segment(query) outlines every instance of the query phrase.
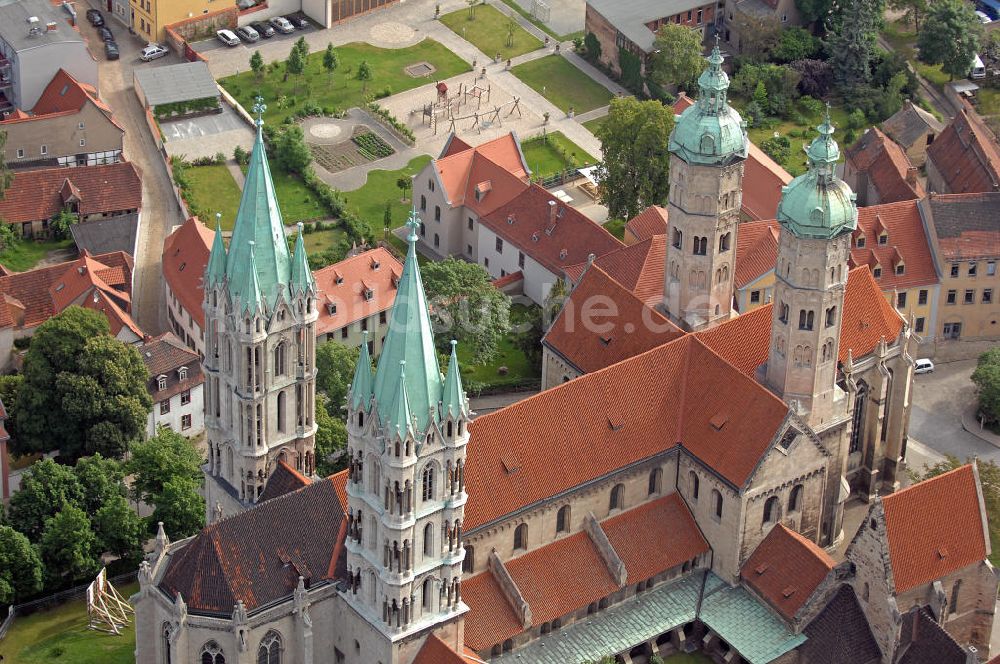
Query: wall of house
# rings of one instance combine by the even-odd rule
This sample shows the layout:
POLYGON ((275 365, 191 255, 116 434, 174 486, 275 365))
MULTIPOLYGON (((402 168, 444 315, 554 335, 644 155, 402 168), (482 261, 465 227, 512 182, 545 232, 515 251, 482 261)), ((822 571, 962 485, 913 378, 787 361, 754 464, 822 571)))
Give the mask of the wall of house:
POLYGON ((937 135, 928 129, 926 132, 918 136, 910 147, 904 149, 912 164, 918 168, 922 167, 927 161, 927 149, 937 135))
MULTIPOLYGON (((134 13, 134 29, 141 35, 152 41, 163 41, 165 37, 164 28, 170 25, 206 14, 218 12, 231 6, 223 0, 146 0, 144 5, 143 0, 132 0, 132 9, 134 13)), ((232 24, 232 18, 227 12, 222 19, 226 28, 232 24)), ((190 38, 188 34, 183 35, 190 38)))
POLYGON ((300 11, 302 8, 302 0, 267 0, 266 7, 259 9, 261 10, 241 14, 238 19, 238 25, 243 26, 255 21, 268 21, 271 17, 283 16, 300 11))
POLYGON ((933 160, 928 157, 925 161, 925 169, 927 177, 926 190, 929 193, 952 193, 946 184, 943 176, 936 166, 933 160))
POLYGON ((34 120, 14 122, 3 125, 8 137, 2 159, 13 168, 17 168, 19 164, 39 160, 53 160, 62 157, 72 157, 63 165, 77 166, 76 155, 82 154, 87 155, 86 166, 101 163, 115 163, 120 161, 123 144, 123 131, 91 103, 86 103, 78 114, 43 117, 34 120))
POLYGON ((440 180, 433 162, 430 162, 413 180, 413 192, 412 199, 417 208, 420 218, 424 225, 420 235, 420 241, 434 253, 442 257, 463 254, 466 248, 462 231, 465 207, 460 205, 453 207, 447 200, 447 193, 440 180))
POLYGON ((328 28, 332 26, 332 0, 302 0, 302 11, 310 18, 324 28, 328 28))
POLYGON ((768 303, 773 300, 775 278, 773 268, 757 279, 747 284, 742 288, 736 290, 737 309, 741 313, 747 313, 768 303), (756 302, 753 295, 756 290, 756 302))
POLYGON ((937 318, 938 324, 935 335, 941 343, 953 340, 975 341, 1000 339, 1000 277, 998 267, 1000 256, 991 256, 980 260, 952 262, 941 264, 942 279, 940 287, 941 292, 937 318), (975 273, 970 275, 971 266, 975 266, 975 273), (955 325, 961 326, 956 337, 955 325), (967 292, 971 297, 971 303, 966 300, 967 292))
POLYGON ((578 377, 582 374, 566 362, 556 353, 543 344, 542 365, 541 390, 546 390, 578 377))
POLYGON ((368 337, 370 345, 370 354, 374 357, 380 354, 384 339, 388 329, 388 317, 389 309, 366 318, 349 323, 344 326, 317 336, 317 343, 322 343, 328 341, 335 341, 349 347, 359 348, 363 342, 365 329, 369 332, 368 337))
POLYGON ((485 225, 475 224, 478 229, 477 247, 478 261, 494 279, 520 271, 523 275, 523 290, 525 295, 537 304, 542 305, 552 287, 559 278, 514 244, 504 240, 501 246, 502 251, 497 251, 497 235, 485 225))
POLYGON ((164 278, 164 283, 167 307, 168 320, 170 325, 171 331, 189 347, 203 357, 205 348, 204 337, 204 332, 189 312, 185 310, 179 299, 174 295, 168 281, 164 278))
POLYGON ((600 60, 616 72, 620 71, 620 66, 618 48, 616 42, 618 31, 613 24, 588 3, 586 7, 585 18, 585 33, 594 33, 601 45, 601 55, 600 60))
POLYGON ((929 284, 896 291, 891 290, 883 291, 887 299, 906 320, 910 321, 912 317, 914 327, 913 332, 918 335, 926 342, 932 342, 939 331, 936 322, 940 293, 940 284, 929 284), (923 304, 920 303, 923 295, 923 304))
POLYGON ((153 436, 158 426, 165 426, 188 437, 196 436, 204 432, 204 400, 203 383, 191 387, 187 394, 187 403, 184 403, 184 393, 178 393, 166 399, 158 400, 155 393, 151 395, 154 399, 154 403, 149 415, 147 425, 147 437, 153 436), (168 412, 162 412, 165 403, 168 412), (185 427, 185 418, 190 418, 185 427))
POLYGON ((847 551, 847 558, 855 567, 855 575, 851 582, 871 627, 875 639, 883 653, 883 662, 891 661, 898 638, 901 622, 901 613, 895 597, 890 589, 891 573, 886 535, 884 514, 880 501, 874 505, 867 518, 862 523, 847 551))
POLYGON ((743 520, 743 502, 736 490, 688 454, 681 453, 679 463, 679 469, 676 482, 678 491, 686 502, 704 536, 712 549, 712 570, 728 582, 736 583, 739 577, 740 551, 741 547, 738 536, 743 520), (722 496, 723 504, 721 517, 717 516, 714 500, 714 490, 722 496), (698 478, 696 495, 695 490, 694 475, 698 478))
MULTIPOLYGON (((13 84, 11 100, 14 105, 23 110, 29 110, 34 107, 45 88, 59 69, 64 69, 78 81, 98 88, 97 62, 88 50, 81 37, 79 41, 64 41, 48 43, 18 52, 14 59, 12 72, 13 84)), ((7 46, 3 50, 8 53, 12 50, 7 46)))

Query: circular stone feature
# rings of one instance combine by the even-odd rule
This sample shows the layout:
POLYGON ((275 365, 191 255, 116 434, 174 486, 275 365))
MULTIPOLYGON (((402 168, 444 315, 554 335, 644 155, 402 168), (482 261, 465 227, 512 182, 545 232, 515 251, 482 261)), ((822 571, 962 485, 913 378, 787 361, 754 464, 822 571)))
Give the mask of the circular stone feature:
POLYGON ((342 133, 341 127, 331 123, 318 123, 310 127, 309 132, 313 136, 320 139, 328 139, 336 137, 342 133))
POLYGON ((386 22, 375 25, 371 28, 370 33, 371 38, 376 41, 396 44, 409 42, 413 40, 415 35, 414 29, 404 24, 397 22, 386 22))

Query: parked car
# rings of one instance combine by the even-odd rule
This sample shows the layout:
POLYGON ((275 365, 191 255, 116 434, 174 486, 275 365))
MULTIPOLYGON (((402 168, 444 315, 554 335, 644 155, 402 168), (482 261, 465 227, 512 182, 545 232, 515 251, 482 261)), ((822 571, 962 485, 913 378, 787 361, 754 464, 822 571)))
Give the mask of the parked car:
POLYGON ((274 36, 275 30, 270 24, 258 21, 249 24, 249 27, 253 28, 258 35, 263 38, 268 39, 274 36))
POLYGON ((916 359, 914 366, 914 374, 921 374, 932 373, 934 370, 934 363, 929 359, 916 359))
POLYGON ((104 42, 115 41, 114 35, 112 31, 105 25, 103 25, 99 27, 98 26, 97 31, 101 38, 104 42))
POLYGON ((217 38, 225 45, 232 47, 240 45, 240 39, 231 31, 227 29, 224 29, 217 31, 217 38))
POLYGON ((86 19, 90 22, 92 26, 97 27, 103 26, 105 23, 103 15, 99 10, 91 9, 86 11, 86 19))
POLYGON ((250 26, 244 26, 236 29, 236 34, 243 42, 252 43, 256 42, 260 39, 260 35, 250 26))
POLYGON ((170 52, 167 48, 157 43, 150 43, 145 47, 144 47, 140 55, 140 60, 145 61, 151 61, 165 56, 170 52))
POLYGON ((120 58, 120 54, 118 46, 116 42, 112 41, 104 41, 106 56, 108 60, 117 60, 120 58))
POLYGON ((295 28, 292 23, 285 18, 280 16, 277 16, 270 19, 270 24, 278 31, 287 34, 294 32, 295 28))
POLYGON ((289 22, 293 24, 296 28, 301 29, 305 29, 309 27, 310 23, 303 13, 297 13, 285 17, 289 22))
POLYGON ((989 15, 982 11, 978 10, 974 12, 982 24, 987 24, 993 22, 989 15))

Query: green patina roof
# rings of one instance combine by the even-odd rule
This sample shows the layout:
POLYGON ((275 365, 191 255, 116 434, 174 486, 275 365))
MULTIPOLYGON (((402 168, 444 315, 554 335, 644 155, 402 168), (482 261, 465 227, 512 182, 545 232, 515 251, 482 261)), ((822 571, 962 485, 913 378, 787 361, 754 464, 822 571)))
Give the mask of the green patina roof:
POLYGON ((848 185, 836 175, 836 165, 840 157, 839 146, 833 138, 834 128, 831 123, 828 108, 825 120, 818 128, 819 134, 806 150, 809 167, 808 172, 796 178, 783 189, 776 217, 783 226, 797 236, 804 238, 829 239, 854 230, 857 225, 858 213, 854 194, 848 185))
POLYGON ((215 285, 223 282, 226 274, 226 252, 221 225, 221 214, 217 213, 215 235, 208 263, 206 269, 206 281, 207 285, 215 285))
POLYGON ((262 312, 264 308, 263 298, 257 274, 257 269, 255 243, 251 240, 247 242, 248 264, 247 269, 240 272, 238 276, 243 279, 243 283, 236 283, 230 282, 230 292, 238 291, 239 295, 237 300, 240 313, 253 312, 262 312), (234 290, 234 286, 239 287, 234 290))
POLYGON ((449 414, 455 417, 468 414, 468 405, 466 395, 463 389, 461 375, 457 355, 457 341, 451 340, 451 354, 442 399, 442 417, 449 414))
POLYGON ((268 164, 262 133, 263 122, 261 116, 266 108, 259 97, 253 110, 258 114, 256 137, 251 156, 226 263, 226 272, 231 296, 246 300, 246 295, 241 290, 249 281, 245 273, 252 265, 248 259, 248 242, 252 240, 255 244, 256 264, 256 275, 261 295, 266 299, 265 306, 272 307, 278 295, 288 284, 291 271, 291 261, 284 232, 284 226, 268 164))
POLYGON ((432 407, 436 413, 442 394, 443 380, 440 372, 430 319, 416 255, 417 229, 421 225, 417 212, 413 210, 407 223, 409 228, 407 256, 389 317, 389 325, 383 344, 376 372, 373 391, 382 425, 391 419, 400 384, 404 383, 408 406, 419 433, 425 432, 431 422, 432 407), (402 368, 405 360, 405 375, 402 368))
POLYGON ((722 69, 723 59, 717 41, 708 60, 709 65, 698 79, 699 95, 696 103, 687 108, 677 119, 669 141, 669 150, 689 163, 709 165, 721 165, 747 156, 748 140, 744 123, 739 113, 727 104, 728 76, 722 69))
POLYGON ((297 237, 291 266, 290 287, 293 292, 298 293, 309 291, 315 291, 315 281, 309 266, 307 254, 304 244, 303 233, 303 225, 300 221, 297 226, 297 237))
POLYGON ((413 421, 406 389, 405 360, 400 360, 399 375, 399 381, 396 386, 395 395, 393 402, 383 417, 387 431, 394 431, 401 438, 405 438, 409 435, 415 435, 413 428, 413 421))
POLYGON ((350 406, 355 409, 362 405, 367 408, 373 392, 373 378, 371 368, 371 360, 368 349, 368 332, 366 329, 363 333, 363 342, 361 346, 359 357, 357 361, 355 373, 351 384, 350 399, 350 406))

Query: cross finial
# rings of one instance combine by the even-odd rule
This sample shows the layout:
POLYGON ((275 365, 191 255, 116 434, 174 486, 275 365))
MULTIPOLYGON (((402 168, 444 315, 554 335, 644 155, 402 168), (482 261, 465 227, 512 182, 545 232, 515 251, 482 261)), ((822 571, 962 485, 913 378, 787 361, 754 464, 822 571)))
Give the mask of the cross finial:
POLYGON ((216 225, 217 233, 221 228, 221 220, 222 216, 221 212, 217 212, 215 215, 216 219, 216 225))
POLYGON ((417 232, 421 225, 420 218, 414 206, 406 223, 406 225, 411 230, 407 238, 408 242, 415 243, 418 238, 417 232))
POLYGON ((263 125, 263 121, 262 117, 267 108, 266 104, 264 104, 264 99, 261 95, 255 96, 255 103, 252 108, 253 112, 257 114, 256 124, 259 128, 263 125))

